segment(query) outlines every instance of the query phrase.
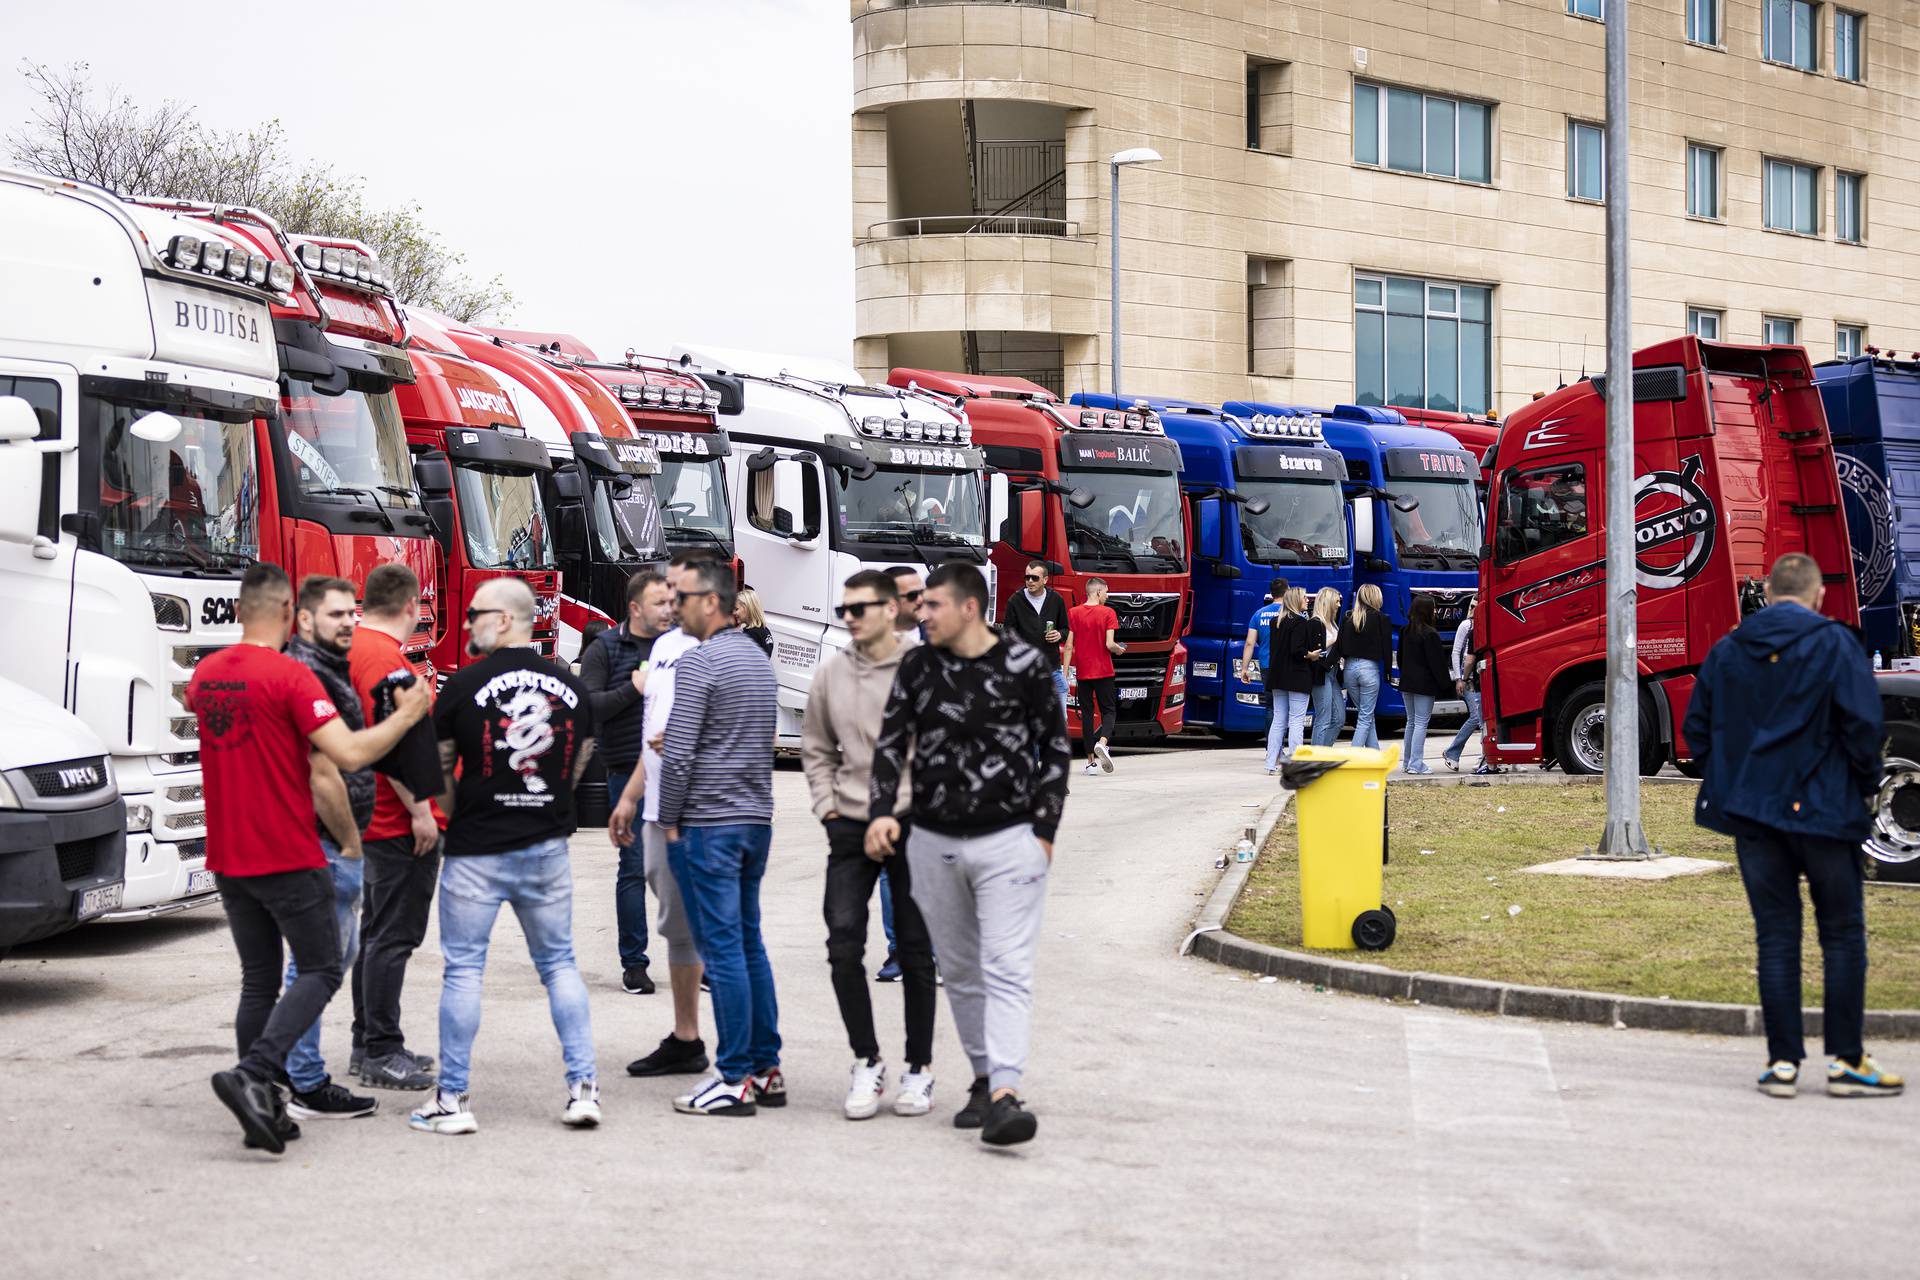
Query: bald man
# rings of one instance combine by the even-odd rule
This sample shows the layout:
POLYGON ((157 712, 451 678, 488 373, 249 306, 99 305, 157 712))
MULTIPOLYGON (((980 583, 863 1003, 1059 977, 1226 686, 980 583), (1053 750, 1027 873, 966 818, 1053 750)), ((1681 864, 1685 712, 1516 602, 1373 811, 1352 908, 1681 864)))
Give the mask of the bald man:
POLYGON ((441 1069, 437 1089, 409 1118, 415 1130, 444 1134, 474 1133, 478 1128, 467 1098, 472 1048, 481 1014, 481 985, 493 926, 502 905, 512 906, 547 994, 565 1061, 568 1095, 561 1121, 577 1129, 597 1126, 600 1112, 587 990, 577 968, 571 937, 572 886, 567 840, 574 828, 573 789, 592 752, 594 727, 588 691, 568 671, 532 648, 534 598, 523 581, 505 578, 489 580, 476 592, 466 617, 467 649, 481 660, 454 674, 441 693, 434 716, 445 779, 441 805, 449 817, 440 887, 440 939, 446 967, 440 1012, 441 1069))

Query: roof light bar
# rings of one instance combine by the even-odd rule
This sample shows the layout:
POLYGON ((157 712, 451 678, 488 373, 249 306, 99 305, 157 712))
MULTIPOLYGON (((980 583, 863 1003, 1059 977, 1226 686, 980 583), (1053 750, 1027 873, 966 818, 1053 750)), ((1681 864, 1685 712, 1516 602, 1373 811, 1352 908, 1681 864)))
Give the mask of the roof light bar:
POLYGON ((173 236, 159 256, 164 263, 175 270, 191 271, 279 294, 290 292, 293 282, 292 269, 267 258, 221 242, 184 234, 173 236))
POLYGON ((861 434, 878 438, 952 443, 963 445, 971 445, 971 424, 965 419, 918 420, 884 415, 870 415, 856 420, 856 426, 861 434))
POLYGON ((1322 417, 1317 413, 1296 414, 1255 414, 1248 422, 1248 429, 1254 434, 1286 438, 1318 441, 1323 439, 1322 417))
POLYGON ((295 249, 300 262, 310 273, 359 290, 391 296, 391 281, 386 271, 375 258, 358 250, 326 247, 310 242, 302 242, 295 249))
POLYGON ((1158 415, 1143 406, 1137 406, 1131 410, 1124 412, 1109 410, 1085 409, 1080 412, 1078 422, 1080 428, 1164 434, 1164 428, 1158 415))
POLYGON ((718 409, 721 397, 717 391, 637 383, 622 383, 615 386, 615 393, 622 402, 630 406, 678 409, 712 412, 718 409))

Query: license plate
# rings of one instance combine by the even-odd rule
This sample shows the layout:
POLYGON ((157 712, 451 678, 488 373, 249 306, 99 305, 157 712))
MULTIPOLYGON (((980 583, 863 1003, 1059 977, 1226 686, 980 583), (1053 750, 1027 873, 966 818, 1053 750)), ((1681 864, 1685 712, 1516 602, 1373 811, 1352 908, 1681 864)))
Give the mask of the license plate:
POLYGON ((124 882, 117 882, 81 891, 77 896, 75 916, 77 921, 84 921, 120 907, 123 902, 124 882))
POLYGON ((1149 695, 1149 689, 1141 687, 1121 688, 1118 692, 1118 701, 1145 700, 1149 695))
POLYGON ((209 870, 202 869, 190 872, 186 890, 186 897, 211 892, 215 889, 214 873, 209 870))

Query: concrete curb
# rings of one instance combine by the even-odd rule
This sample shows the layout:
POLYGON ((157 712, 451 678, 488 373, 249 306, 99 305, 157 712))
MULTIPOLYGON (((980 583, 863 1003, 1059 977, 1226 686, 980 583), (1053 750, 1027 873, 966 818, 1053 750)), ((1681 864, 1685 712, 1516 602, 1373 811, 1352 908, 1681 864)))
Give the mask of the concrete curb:
MULTIPOLYGON (((1224 926, 1254 864, 1233 864, 1223 873, 1180 951, 1231 967, 1349 993, 1481 1013, 1610 1026, 1742 1036, 1764 1034, 1759 1006, 1671 1000, 1502 983, 1440 974, 1401 971, 1382 966, 1284 950, 1242 938, 1224 926)), ((1920 1010, 1868 1011, 1864 1028, 1869 1039, 1920 1039, 1920 1010)), ((1261 816, 1256 847, 1261 852, 1291 795, 1283 791, 1261 816)), ((1812 1008, 1805 1010, 1805 1035, 1816 1040, 1822 1033, 1822 1011, 1812 1008)))

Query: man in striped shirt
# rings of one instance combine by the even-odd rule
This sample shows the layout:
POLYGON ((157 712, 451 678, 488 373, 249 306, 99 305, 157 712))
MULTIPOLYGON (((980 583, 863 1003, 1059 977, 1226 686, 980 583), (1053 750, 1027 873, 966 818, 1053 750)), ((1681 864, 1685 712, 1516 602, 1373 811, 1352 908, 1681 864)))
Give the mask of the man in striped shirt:
POLYGON ((682 629, 702 642, 676 665, 673 704, 665 732, 658 814, 668 842, 668 855, 710 987, 715 1026, 714 1072, 673 1104, 682 1113, 701 1115, 753 1115, 757 1106, 784 1106, 787 1098, 779 1066, 780 1041, 774 981, 760 932, 759 894, 770 845, 773 809, 771 776, 776 720, 776 677, 760 646, 733 624, 736 589, 730 566, 702 560, 683 569, 676 600, 682 629))

